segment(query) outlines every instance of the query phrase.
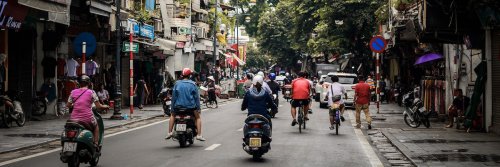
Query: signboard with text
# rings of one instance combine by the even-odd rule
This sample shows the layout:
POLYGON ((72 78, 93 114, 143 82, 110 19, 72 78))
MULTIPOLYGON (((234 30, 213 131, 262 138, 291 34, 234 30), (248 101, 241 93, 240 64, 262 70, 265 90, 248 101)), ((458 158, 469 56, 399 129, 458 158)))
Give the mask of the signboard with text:
POLYGON ((130 52, 131 50, 132 49, 132 52, 137 53, 138 53, 139 49, 139 47, 138 43, 133 43, 133 47, 131 48, 130 46, 130 42, 124 42, 122 46, 122 52, 130 52))
POLYGON ((25 18, 28 12, 28 8, 17 3, 17 0, 0 0, 0 28, 16 29, 20 29, 25 18))
POLYGON ((148 38, 152 40, 154 40, 154 26, 146 24, 138 23, 137 21, 130 19, 127 20, 129 21, 131 26, 133 27, 134 35, 138 35, 139 36, 148 38))

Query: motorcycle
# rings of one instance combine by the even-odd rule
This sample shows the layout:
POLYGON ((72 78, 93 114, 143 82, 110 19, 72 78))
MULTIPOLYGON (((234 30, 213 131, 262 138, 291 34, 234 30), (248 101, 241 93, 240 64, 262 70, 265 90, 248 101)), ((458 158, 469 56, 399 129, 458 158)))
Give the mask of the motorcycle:
MULTIPOLYGON (((278 95, 276 94, 272 94, 272 99, 276 106, 280 105, 279 104, 278 95)), ((275 116, 278 112, 278 110, 269 109, 269 113, 272 119, 273 118, 275 117, 275 116)))
POLYGON ((257 114, 252 114, 246 118, 244 127, 243 132, 244 136, 242 145, 244 150, 250 155, 252 155, 254 160, 257 160, 262 157, 262 155, 268 152, 271 148, 270 144, 272 140, 271 136, 272 132, 270 122, 267 118, 261 115, 257 114))
POLYGON ((46 113, 47 109, 48 101, 47 97, 47 93, 39 91, 40 92, 36 92, 36 96, 33 98, 32 107, 32 115, 39 116, 43 115, 46 113))
POLYGON ((98 164, 101 154, 102 142, 103 144, 102 138, 103 140, 104 127, 102 118, 95 108, 93 108, 93 112, 98 124, 99 132, 99 137, 98 146, 94 145, 94 138, 93 133, 88 126, 87 128, 85 125, 75 121, 70 121, 66 122, 64 131, 61 136, 61 142, 62 150, 60 153, 60 160, 65 163, 68 163, 68 166, 73 167, 77 167, 81 163, 90 163, 91 166, 95 166, 98 164))
POLYGON ((9 95, 6 95, 0 96, 1 101, 0 104, 0 116, 2 120, 3 125, 8 128, 12 126, 12 122, 14 122, 20 127, 24 126, 24 125, 26 121, 25 115, 21 105, 20 98, 23 92, 23 91, 11 91, 7 93, 9 95))
POLYGON ((197 134, 197 129, 196 129, 194 112, 196 112, 197 111, 186 109, 180 108, 175 110, 179 111, 175 114, 174 124, 173 139, 178 141, 180 145, 180 147, 186 147, 193 144, 194 143, 194 139, 197 134))
POLYGON ((430 128, 429 114, 423 105, 423 103, 420 98, 418 98, 417 94, 419 91, 418 87, 411 92, 404 95, 402 100, 405 110, 403 114, 404 116, 404 120, 407 125, 413 128, 418 128, 422 123, 426 128, 430 128))
POLYGON ((283 93, 284 97, 287 101, 288 102, 291 98, 291 85, 285 85, 283 89, 283 93))
POLYGON ((172 97, 171 90, 169 88, 166 88, 162 89, 158 96, 158 97, 161 101, 163 108, 164 113, 166 116, 170 116, 171 114, 171 95, 172 97))

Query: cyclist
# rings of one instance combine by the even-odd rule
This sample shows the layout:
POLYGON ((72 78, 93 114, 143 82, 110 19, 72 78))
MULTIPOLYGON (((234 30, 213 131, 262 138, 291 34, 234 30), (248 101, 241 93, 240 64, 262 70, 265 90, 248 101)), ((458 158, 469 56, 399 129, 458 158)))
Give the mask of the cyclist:
MULTIPOLYGON (((339 78, 336 76, 332 76, 331 79, 333 83, 330 86, 328 90, 327 96, 328 98, 328 106, 329 104, 330 108, 333 108, 334 100, 332 99, 336 96, 340 96, 339 102, 338 102, 341 114, 340 117, 341 121, 345 121, 344 116, 343 118, 344 108, 344 102, 342 96, 342 95, 346 95, 346 91, 344 87, 339 83, 339 78)), ((334 120, 335 113, 332 113, 332 111, 330 111, 330 125, 331 123, 330 129, 333 130, 334 128, 334 124, 335 118, 334 120)))
POLYGON ((200 97, 198 89, 194 81, 190 80, 190 76, 192 75, 192 71, 188 68, 184 68, 181 75, 182 76, 182 80, 177 81, 174 86, 172 92, 172 97, 171 101, 172 103, 171 108, 172 114, 170 117, 168 133, 165 139, 170 139, 173 135, 173 131, 172 133, 173 128, 175 115, 177 111, 176 108, 186 108, 193 111, 195 116, 197 132, 199 134, 196 136, 196 140, 205 141, 206 139, 202 137, 201 129, 202 125, 201 118, 200 101, 200 97))
MULTIPOLYGON (((300 107, 304 106, 304 110, 302 111, 309 111, 310 95, 311 85, 309 81, 305 78, 308 74, 305 72, 300 72, 299 74, 299 78, 293 80, 291 86, 292 86, 292 90, 291 92, 292 96, 291 109, 291 114, 293 119, 292 124, 293 127, 297 124, 296 117, 296 107, 300 107)), ((308 112, 304 112, 304 118, 305 120, 309 120, 307 116, 308 112)))

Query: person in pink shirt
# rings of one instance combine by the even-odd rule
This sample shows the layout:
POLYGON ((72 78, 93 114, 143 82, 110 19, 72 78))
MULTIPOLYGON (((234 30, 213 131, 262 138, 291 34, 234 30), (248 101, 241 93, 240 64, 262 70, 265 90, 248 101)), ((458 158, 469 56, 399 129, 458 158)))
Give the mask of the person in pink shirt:
POLYGON ((102 105, 99 101, 97 94, 93 90, 89 89, 91 83, 89 77, 83 74, 80 79, 80 88, 75 89, 71 91, 70 97, 68 98, 67 107, 74 107, 70 117, 69 121, 76 122, 82 125, 92 131, 94 136, 94 143, 98 143, 99 139, 99 129, 97 126, 97 121, 93 114, 92 107, 93 103, 99 109, 105 110, 109 109, 109 105, 102 105))

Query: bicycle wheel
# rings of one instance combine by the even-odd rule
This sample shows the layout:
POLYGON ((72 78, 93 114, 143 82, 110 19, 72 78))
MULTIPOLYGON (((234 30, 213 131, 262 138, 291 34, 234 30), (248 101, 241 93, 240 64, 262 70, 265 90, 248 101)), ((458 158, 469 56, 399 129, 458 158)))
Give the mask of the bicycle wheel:
POLYGON ((299 132, 300 134, 302 130, 303 116, 303 112, 301 107, 299 107, 298 120, 299 128, 299 132))

